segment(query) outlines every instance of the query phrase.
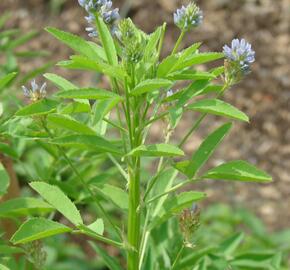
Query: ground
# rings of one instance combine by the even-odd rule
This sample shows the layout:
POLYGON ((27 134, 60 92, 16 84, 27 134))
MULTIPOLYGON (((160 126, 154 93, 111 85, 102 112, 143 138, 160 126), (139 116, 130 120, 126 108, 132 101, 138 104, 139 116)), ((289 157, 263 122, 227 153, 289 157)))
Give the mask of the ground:
MULTIPOLYGON (((232 132, 223 143, 210 162, 209 166, 216 165, 225 160, 238 159, 245 159, 255 164, 270 173, 273 177, 273 182, 267 185, 221 182, 208 182, 198 187, 209 194, 209 202, 224 201, 234 204, 241 204, 251 208, 262 217, 270 229, 278 229, 290 227, 290 127, 290 0, 211 0, 199 1, 199 3, 204 12, 204 23, 200 28, 190 34, 183 46, 187 46, 196 41, 203 41, 202 50, 220 51, 223 45, 230 42, 234 37, 243 37, 252 43, 255 50, 257 60, 253 67, 252 73, 244 81, 226 94, 225 99, 249 115, 251 119, 250 124, 236 123, 232 132)), ((76 0, 67 0, 59 13, 52 13, 49 8, 49 1, 39 0, 6 0, 0 2, 0 11, 11 10, 14 18, 9 22, 10 26, 19 27, 25 32, 31 29, 40 29, 40 35, 29 44, 29 48, 38 49, 45 49, 51 52, 49 59, 54 61, 65 59, 71 51, 55 40, 42 29, 46 26, 54 26, 86 36, 84 31, 85 23, 83 11, 79 7, 76 0)), ((139 26, 146 31, 152 31, 165 20, 169 23, 169 29, 165 41, 166 47, 164 54, 172 48, 173 42, 179 34, 172 22, 172 13, 181 3, 176 0, 132 0, 132 4, 123 5, 125 1, 114 1, 114 6, 123 6, 122 13, 130 15, 139 26)), ((204 136, 221 122, 220 118, 209 117, 209 119, 191 139, 185 148, 189 152, 193 151, 199 144, 204 136)), ((92 78, 90 74, 85 75, 75 72, 69 72, 56 68, 51 71, 59 73, 77 82, 81 85, 90 85, 92 78)), ((189 114, 184 120, 175 134, 175 138, 182 137, 184 131, 194 120, 195 115, 189 114)), ((43 59, 28 61, 21 66, 23 72, 43 63, 43 59)), ((158 137, 162 131, 157 128, 153 133, 158 137)))

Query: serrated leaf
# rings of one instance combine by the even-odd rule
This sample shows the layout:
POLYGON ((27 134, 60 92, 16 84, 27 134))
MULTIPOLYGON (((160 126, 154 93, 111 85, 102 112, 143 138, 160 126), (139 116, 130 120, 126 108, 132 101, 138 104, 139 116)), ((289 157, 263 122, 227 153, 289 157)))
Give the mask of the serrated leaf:
POLYGON ((217 129, 206 138, 199 147, 194 154, 193 154, 189 163, 185 170, 185 174, 190 178, 195 176, 199 170, 203 165, 209 158, 222 140, 229 131, 232 126, 231 122, 223 125, 217 129))
POLYGON ((229 117, 230 118, 239 120, 249 122, 249 119, 247 115, 239 110, 233 106, 223 101, 216 99, 207 99, 205 100, 201 100, 187 106, 188 109, 200 112, 229 117))
POLYGON ((208 171, 205 175, 202 176, 202 178, 214 179, 219 180, 228 180, 239 181, 260 182, 267 182, 272 181, 272 180, 271 176, 270 176, 263 171, 258 169, 254 166, 245 161, 237 160, 239 161, 232 161, 221 165, 208 171))
POLYGON ((69 135, 67 136, 61 137, 53 139, 51 142, 57 144, 64 145, 62 146, 77 145, 84 146, 91 150, 95 150, 103 152, 108 152, 122 155, 122 151, 116 146, 111 142, 97 135, 69 135))
POLYGON ((89 42, 76 35, 50 27, 46 28, 46 31, 53 35, 54 37, 61 41, 74 50, 90 59, 95 60, 99 58, 99 56, 96 52, 92 47, 89 42))
POLYGON ((193 70, 182 70, 184 71, 172 73, 167 76, 168 79, 173 80, 201 80, 210 79, 214 79, 215 77, 214 75, 208 72, 204 72, 193 70))
POLYGON ((15 115, 18 116, 23 116, 21 117, 30 116, 43 115, 51 113, 55 111, 58 105, 58 102, 48 99, 43 99, 36 102, 30 104, 24 107, 17 111, 15 115))
POLYGON ((37 240, 42 239, 47 237, 72 231, 72 229, 59 223, 49 220, 42 218, 34 218, 28 220, 20 226, 20 227, 15 233, 10 240, 13 244, 23 244, 31 242, 37 240))
POLYGON ((161 224, 167 220, 172 216, 176 214, 181 212, 184 209, 191 207, 193 202, 199 201, 205 198, 207 194, 200 192, 196 192, 193 191, 189 192, 184 192, 169 198, 165 201, 161 210, 158 215, 158 216, 154 217, 152 221, 149 226, 149 230, 151 230, 155 227, 161 224))
POLYGON ((122 189, 118 187, 107 184, 102 185, 104 186, 97 187, 97 188, 105 197, 110 199, 117 207, 119 207, 124 210, 127 210, 128 208, 129 197, 127 193, 122 189))
POLYGON ((49 204, 41 200, 33 198, 25 197, 23 198, 19 198, 13 199, 0 203, 0 217, 14 217, 31 215, 38 214, 43 214, 48 213, 54 210, 54 208, 49 204))
POLYGON ((138 96, 143 94, 146 93, 161 89, 162 88, 167 88, 173 84, 172 81, 163 79, 151 79, 143 81, 140 83, 132 90, 130 94, 134 96, 138 96))
POLYGON ((103 89, 93 88, 84 88, 82 89, 74 89, 62 91, 57 93, 56 96, 61 98, 76 99, 94 99, 98 100, 101 99, 105 99, 118 98, 120 101, 123 98, 117 95, 112 92, 103 89))
POLYGON ((184 154, 184 152, 179 148, 173 145, 167 144, 155 144, 153 145, 142 145, 134 149, 129 153, 128 152, 127 156, 146 156, 150 157, 171 156, 183 156, 184 154))
POLYGON ((33 182, 29 184, 34 190, 40 194, 42 198, 43 198, 71 222, 76 226, 83 223, 82 219, 79 212, 76 207, 72 202, 63 192, 59 187, 47 184, 48 183, 40 182, 33 182))
POLYGON ((143 58, 145 61, 146 62, 150 61, 151 58, 154 54, 156 50, 156 47, 160 39, 163 27, 164 26, 159 26, 149 37, 149 39, 144 51, 144 55, 143 58))
POLYGON ((7 174, 6 170, 2 164, 1 162, 0 164, 0 196, 4 195, 7 191, 9 187, 10 181, 10 179, 8 173, 7 174))
POLYGON ((69 116, 60 114, 50 114, 47 118, 48 122, 60 128, 65 129, 78 133, 85 134, 89 134, 94 135, 95 133, 96 132, 86 125, 76 120, 69 116))

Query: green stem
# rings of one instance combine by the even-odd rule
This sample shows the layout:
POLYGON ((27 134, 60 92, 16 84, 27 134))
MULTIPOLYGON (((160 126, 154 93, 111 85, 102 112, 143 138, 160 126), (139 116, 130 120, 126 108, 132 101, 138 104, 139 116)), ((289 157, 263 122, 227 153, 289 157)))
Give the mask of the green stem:
POLYGON ((178 262, 181 257, 182 254, 185 248, 185 245, 183 244, 176 257, 172 265, 172 266, 171 270, 175 270, 178 262))
POLYGON ((186 32, 184 31, 183 30, 180 34, 180 35, 177 41, 173 50, 172 51, 171 55, 174 55, 177 51, 183 39, 186 32))

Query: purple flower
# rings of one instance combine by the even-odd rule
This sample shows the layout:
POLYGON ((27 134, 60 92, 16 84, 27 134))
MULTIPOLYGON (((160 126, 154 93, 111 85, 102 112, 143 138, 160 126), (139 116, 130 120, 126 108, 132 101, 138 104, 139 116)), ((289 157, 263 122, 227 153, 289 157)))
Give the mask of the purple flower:
POLYGON ((190 3, 187 7, 183 6, 174 13, 174 23, 183 31, 188 31, 195 27, 199 26, 202 22, 203 18, 203 14, 199 7, 194 3, 190 3))
POLYGON ((26 88, 28 87, 22 86, 22 91, 23 89, 24 96, 29 98, 33 101, 35 101, 39 100, 43 98, 45 98, 46 94, 46 83, 42 84, 41 88, 36 82, 34 79, 31 83, 31 89, 26 88))
POLYGON ((255 52, 252 48, 251 44, 249 43, 244 39, 238 40, 240 39, 233 39, 231 43, 231 47, 227 46, 226 44, 223 48, 223 52, 228 60, 229 62, 233 62, 239 65, 241 69, 244 73, 248 73, 250 69, 250 65, 255 61, 255 52))

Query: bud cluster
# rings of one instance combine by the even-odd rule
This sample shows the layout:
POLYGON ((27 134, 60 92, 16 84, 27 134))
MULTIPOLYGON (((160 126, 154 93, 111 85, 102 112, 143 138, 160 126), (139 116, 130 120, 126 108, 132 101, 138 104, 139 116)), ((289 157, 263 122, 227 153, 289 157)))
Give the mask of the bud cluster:
POLYGON ((45 263, 47 258, 47 253, 44 251, 42 242, 37 240, 30 243, 24 245, 24 247, 25 253, 27 257, 34 265, 36 269, 43 269, 45 263))
POLYGON ((179 221, 180 228, 184 238, 184 241, 186 244, 191 246, 192 239, 193 235, 199 227, 200 225, 200 210, 195 203, 190 209, 186 209, 182 212, 180 216, 179 221))
POLYGON ((187 7, 183 6, 174 13, 174 21, 175 25, 179 27, 182 31, 188 31, 195 27, 199 26, 202 23, 203 19, 203 14, 199 7, 194 3, 192 2, 187 7))
POLYGON ((33 102, 37 101, 46 97, 46 83, 44 83, 40 88, 39 86, 36 82, 34 79, 31 83, 31 89, 26 88, 28 87, 22 86, 24 96, 30 98, 31 101, 33 102))
POLYGON ((120 17, 118 8, 114 9, 112 9, 112 1, 108 0, 78 0, 80 5, 87 11, 89 15, 85 17, 89 25, 86 29, 87 32, 89 32, 89 36, 92 37, 97 37, 98 35, 95 25, 96 20, 96 16, 101 16, 104 22, 110 27, 112 34, 116 34, 116 22, 120 17))

